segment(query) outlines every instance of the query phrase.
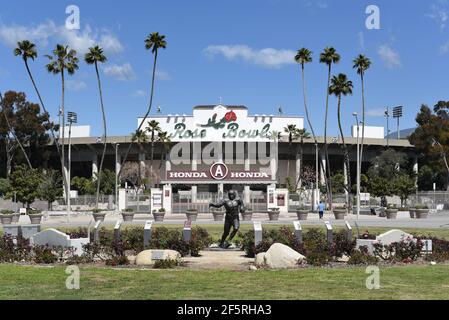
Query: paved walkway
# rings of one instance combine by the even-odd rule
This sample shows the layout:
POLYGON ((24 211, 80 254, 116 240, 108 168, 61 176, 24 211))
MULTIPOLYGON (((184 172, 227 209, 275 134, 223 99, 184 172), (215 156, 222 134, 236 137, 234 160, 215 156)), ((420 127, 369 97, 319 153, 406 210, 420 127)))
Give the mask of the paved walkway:
MULTIPOLYGON (((359 219, 353 214, 348 215, 346 221, 350 222, 351 225, 355 225, 355 221, 361 227, 383 227, 432 228, 449 228, 449 212, 440 212, 430 215, 428 219, 419 220, 409 218, 408 212, 399 212, 397 220, 389 220, 375 216, 370 216, 360 215, 359 219)), ((43 227, 72 227, 87 226, 93 222, 92 215, 85 213, 73 213, 68 222, 66 215, 52 215, 43 219, 42 224, 43 227)), ((278 221, 269 221, 267 214, 259 214, 255 213, 253 216, 253 221, 260 221, 264 224, 292 224, 297 218, 295 213, 281 214, 278 221)), ((182 224, 186 219, 185 214, 167 214, 163 224, 182 224)), ((211 214, 199 214, 196 224, 213 224, 222 225, 224 222, 214 222, 211 214)), ((136 214, 131 225, 142 225, 148 220, 153 220, 152 214, 136 214)), ((121 218, 121 214, 115 213, 108 213, 103 225, 108 226, 112 226, 121 218)), ((308 221, 301 221, 301 225, 322 225, 323 221, 319 220, 317 214, 309 214, 308 221)), ((332 225, 339 226, 344 226, 345 221, 335 220, 333 214, 326 213, 323 220, 330 221, 332 225)), ((28 216, 21 216, 19 224, 29 224, 30 221, 28 216)), ((246 222, 242 221, 241 224, 252 224, 252 222, 246 222)))

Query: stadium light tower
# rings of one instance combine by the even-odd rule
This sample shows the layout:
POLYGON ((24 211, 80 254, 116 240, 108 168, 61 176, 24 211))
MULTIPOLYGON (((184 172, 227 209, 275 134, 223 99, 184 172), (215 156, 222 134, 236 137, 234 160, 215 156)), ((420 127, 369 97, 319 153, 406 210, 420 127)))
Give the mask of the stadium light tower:
POLYGON ((400 106, 393 108, 393 118, 396 118, 397 120, 397 138, 399 141, 400 137, 400 129, 399 122, 400 124, 400 119, 403 115, 403 106, 400 106))

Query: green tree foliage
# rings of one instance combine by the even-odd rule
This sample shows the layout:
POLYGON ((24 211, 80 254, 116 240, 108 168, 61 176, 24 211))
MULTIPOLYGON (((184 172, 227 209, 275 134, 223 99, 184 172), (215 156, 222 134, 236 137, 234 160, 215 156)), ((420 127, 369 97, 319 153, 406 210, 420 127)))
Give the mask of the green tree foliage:
MULTIPOLYGON (((82 177, 73 177, 71 183, 73 188, 78 191, 79 195, 96 195, 96 187, 98 174, 95 174, 93 179, 89 179, 82 177)), ((100 194, 105 195, 110 195, 115 193, 115 172, 106 169, 101 172, 100 194)))
POLYGON ((50 169, 43 173, 41 181, 38 192, 39 194, 39 199, 47 201, 48 205, 48 209, 51 210, 52 208, 52 203, 59 198, 63 196, 62 178, 58 171, 50 169))
POLYGON ((397 175, 393 182, 393 186, 395 195, 399 196, 401 200, 401 205, 402 205, 406 204, 406 202, 410 195, 416 192, 417 188, 416 189, 415 179, 406 174, 400 174, 398 175, 397 175))
POLYGON ((13 198, 15 193, 17 201, 25 205, 29 208, 32 203, 39 197, 39 187, 42 181, 42 176, 38 169, 31 169, 23 165, 18 165, 15 169, 11 174, 9 179, 10 187, 6 196, 6 198, 13 198))
MULTIPOLYGON (((50 156, 47 146, 50 140, 48 132, 52 127, 55 131, 59 128, 50 121, 48 113, 42 113, 39 105, 28 101, 25 93, 12 91, 7 91, 4 95, 1 109, 7 112, 8 121, 14 132, 17 138, 23 146, 31 162, 32 167, 42 167, 44 163, 50 156)), ((0 138, 1 150, 5 150, 9 129, 4 116, 0 118, 0 138)), ((12 148, 11 159, 11 164, 12 168, 16 164, 26 163, 26 160, 19 148, 12 148)), ((15 144, 15 141, 10 139, 9 143, 15 144)), ((5 163, 2 158, 2 163, 8 164, 5 157, 5 163)))
MULTIPOLYGON (((434 107, 433 112, 427 105, 422 105, 419 112, 416 117, 417 127, 415 131, 409 138, 410 142, 414 145, 419 153, 421 167, 427 166, 437 175, 432 177, 431 183, 436 182, 439 189, 449 189, 449 126, 449 102, 439 101, 434 107)), ((430 182, 419 178, 419 189, 430 189, 425 185, 430 182)))

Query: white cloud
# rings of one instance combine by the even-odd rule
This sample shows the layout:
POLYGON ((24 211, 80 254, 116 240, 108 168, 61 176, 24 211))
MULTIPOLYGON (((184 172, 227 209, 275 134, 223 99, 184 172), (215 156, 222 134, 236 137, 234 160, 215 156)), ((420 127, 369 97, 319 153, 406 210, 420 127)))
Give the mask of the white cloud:
POLYGON ((379 47, 377 52, 388 68, 392 69, 397 68, 402 66, 401 58, 400 57, 399 53, 386 44, 384 44, 379 47))
POLYGON ((137 90, 131 95, 136 98, 140 97, 144 97, 146 94, 147 93, 143 90, 137 90))
POLYGON ((448 41, 440 47, 440 52, 441 54, 445 54, 449 52, 449 41, 448 41))
POLYGON ((124 63, 123 65, 111 64, 113 65, 106 66, 103 70, 105 75, 114 77, 116 79, 122 81, 128 81, 135 80, 136 76, 132 67, 130 63, 124 63))
POLYGON ((171 77, 169 73, 161 70, 156 70, 155 74, 156 78, 162 81, 167 81, 171 80, 171 77))
POLYGON ((99 31, 95 31, 87 24, 83 30, 68 30, 64 25, 58 26, 51 20, 37 25, 26 26, 22 25, 0 25, 0 42, 11 48, 15 47, 18 41, 27 40, 35 42, 43 47, 47 47, 50 42, 54 43, 61 42, 68 45, 72 48, 79 52, 79 54, 83 54, 87 52, 88 48, 97 44, 103 48, 106 54, 115 54, 123 51, 123 46, 117 37, 113 35, 106 29, 99 31))
POLYGON ((440 29, 444 29, 447 25, 447 24, 449 17, 449 11, 446 0, 439 0, 438 2, 431 5, 430 8, 430 13, 426 15, 428 17, 432 19, 437 23, 440 28, 440 29))
POLYGON ((283 66, 283 65, 296 63, 294 62, 295 51, 283 49, 266 48, 257 50, 245 45, 211 45, 204 49, 205 53, 210 56, 221 55, 231 61, 240 59, 246 62, 269 68, 278 68, 283 66))
POLYGON ((87 88, 87 84, 83 81, 73 80, 68 80, 66 84, 67 84, 67 89, 70 91, 79 91, 83 90, 87 88))
POLYGON ((378 109, 370 109, 366 111, 366 116, 373 117, 383 117, 385 114, 385 109, 381 108, 376 108, 378 109))

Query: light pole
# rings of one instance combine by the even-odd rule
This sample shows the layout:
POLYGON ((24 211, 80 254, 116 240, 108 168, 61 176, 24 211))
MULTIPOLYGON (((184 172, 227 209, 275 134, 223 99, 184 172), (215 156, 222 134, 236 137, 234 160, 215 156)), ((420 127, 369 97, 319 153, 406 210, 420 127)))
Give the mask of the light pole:
POLYGON ((393 117, 397 119, 397 138, 399 141, 400 137, 400 132, 399 128, 400 119, 403 115, 403 106, 400 106, 393 108, 393 117))
POLYGON ((118 174, 120 170, 119 171, 118 164, 118 149, 119 145, 117 142, 115 145, 115 208, 118 213, 119 206, 118 208, 118 174))
POLYGON ((360 127, 359 126, 358 115, 355 111, 353 114, 356 120, 357 134, 357 193, 356 198, 357 204, 357 219, 359 219, 360 211, 360 174, 361 168, 360 164, 361 162, 360 155, 359 136, 360 127))
POLYGON ((72 124, 77 123, 77 114, 74 112, 70 112, 69 110, 68 114, 69 130, 69 134, 68 141, 69 139, 68 148, 68 173, 66 179, 68 188, 66 196, 67 202, 66 200, 67 206, 67 222, 71 221, 70 220, 71 206, 71 194, 70 196, 71 190, 71 138, 71 132, 72 124))
POLYGON ((384 114, 386 118, 387 124, 387 136, 386 134, 387 142, 387 149, 389 146, 389 136, 390 132, 389 127, 389 110, 388 106, 385 110, 384 114))
POLYGON ((319 152, 318 143, 315 143, 316 159, 316 167, 315 178, 316 182, 315 197, 315 201, 314 205, 316 209, 317 208, 317 204, 320 203, 319 200, 319 174, 318 170, 319 162, 318 163, 319 152))

